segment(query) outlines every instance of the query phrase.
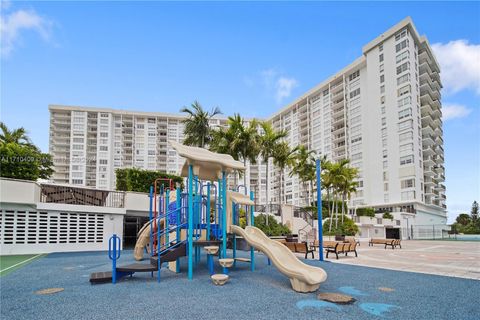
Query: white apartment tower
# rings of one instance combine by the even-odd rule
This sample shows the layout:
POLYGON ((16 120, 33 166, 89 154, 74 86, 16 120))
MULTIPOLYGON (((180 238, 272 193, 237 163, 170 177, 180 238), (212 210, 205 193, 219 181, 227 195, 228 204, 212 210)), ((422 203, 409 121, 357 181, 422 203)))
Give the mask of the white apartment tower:
MULTIPOLYGON (((287 141, 293 146, 302 144, 334 161, 346 158, 351 159, 351 165, 359 169, 360 174, 358 191, 353 196, 350 207, 372 206, 394 212, 426 212, 425 224, 442 223, 446 220, 444 161, 441 105, 439 67, 426 38, 419 36, 410 18, 408 17, 363 47, 363 55, 345 68, 308 92, 270 118, 276 128, 288 131, 287 141)), ((306 193, 297 179, 284 174, 284 182, 282 200, 300 205, 306 205, 306 193)), ((278 193, 278 170, 273 168, 269 175, 272 180, 270 197, 277 203, 278 193)))
MULTIPOLYGON (((446 222, 444 159, 439 67, 426 38, 418 34, 410 18, 402 21, 363 47, 363 55, 352 63, 269 118, 275 128, 288 131, 287 140, 292 147, 301 144, 334 161, 348 158, 360 172, 358 191, 353 195, 350 208, 373 206, 380 210, 395 212, 422 213, 426 224, 446 222)), ((115 184, 114 169, 125 167, 137 167, 177 173, 183 162, 168 145, 167 140, 183 141, 183 115, 121 111, 115 110, 51 105, 50 151, 54 157, 55 171, 53 181, 112 189, 115 184)), ((248 188, 257 191, 257 203, 266 203, 265 182, 269 179, 269 202, 274 203, 289 203, 300 206, 307 204, 306 193, 297 177, 290 177, 286 171, 282 173, 270 163, 270 173, 265 177, 265 165, 260 163, 247 168, 248 188), (278 193, 280 180, 283 184, 281 199, 278 193)), ((226 119, 215 119, 213 125, 223 125, 226 119)))

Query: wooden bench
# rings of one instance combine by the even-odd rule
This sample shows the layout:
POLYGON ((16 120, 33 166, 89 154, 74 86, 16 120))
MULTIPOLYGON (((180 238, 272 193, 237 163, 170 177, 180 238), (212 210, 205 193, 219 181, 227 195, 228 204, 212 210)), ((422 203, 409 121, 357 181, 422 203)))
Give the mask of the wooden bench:
POLYGON ((369 243, 369 246, 373 246, 375 244, 381 244, 385 246, 385 250, 389 245, 393 249, 398 246, 401 250, 401 240, 397 239, 378 239, 372 238, 369 243))
POLYGON ((324 247, 327 254, 326 253, 326 258, 328 258, 329 253, 335 253, 336 255, 336 259, 339 259, 338 254, 340 253, 344 253, 347 257, 349 252, 354 252, 356 257, 358 257, 358 254, 356 250, 357 244, 356 242, 346 242, 328 241, 324 241, 324 247))
POLYGON ((310 252, 313 260, 314 257, 314 250, 308 247, 307 243, 305 242, 300 243, 283 241, 278 241, 283 244, 293 252, 298 253, 304 253, 305 255, 305 259, 309 258, 308 257, 308 255, 310 252))

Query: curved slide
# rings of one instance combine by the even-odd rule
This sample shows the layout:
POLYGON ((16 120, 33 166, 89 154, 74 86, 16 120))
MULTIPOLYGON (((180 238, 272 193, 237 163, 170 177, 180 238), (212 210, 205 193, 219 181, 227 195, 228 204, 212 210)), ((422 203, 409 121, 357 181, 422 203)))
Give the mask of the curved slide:
MULTIPOLYGON (((151 222, 153 221, 148 221, 140 230, 138 233, 137 240, 134 250, 134 256, 135 260, 139 261, 143 260, 144 249, 150 242, 150 236, 151 222)), ((160 224, 160 228, 163 229, 164 227, 164 219, 161 219, 159 223, 160 224)), ((156 232, 156 230, 153 231, 156 232)))
MULTIPOLYGON (((140 261, 143 259, 144 249, 149 244, 150 240, 150 235, 151 223, 154 220, 146 222, 140 230, 137 235, 137 239, 134 250, 134 256, 135 260, 140 261)), ((176 195, 175 191, 170 193, 169 202, 171 207, 167 210, 176 210, 176 195)), ((159 222, 161 230, 164 228, 164 219, 162 218, 159 222)), ((156 232, 156 230, 153 231, 156 232)))
POLYGON ((231 232, 243 237, 247 242, 250 245, 266 254, 268 257, 278 269, 278 270, 289 278, 293 289, 298 292, 312 292, 317 290, 322 282, 327 279, 327 274, 323 269, 308 265, 302 262, 284 245, 279 242, 268 238, 259 228, 248 226, 244 229, 238 226, 232 225, 230 228, 231 232))

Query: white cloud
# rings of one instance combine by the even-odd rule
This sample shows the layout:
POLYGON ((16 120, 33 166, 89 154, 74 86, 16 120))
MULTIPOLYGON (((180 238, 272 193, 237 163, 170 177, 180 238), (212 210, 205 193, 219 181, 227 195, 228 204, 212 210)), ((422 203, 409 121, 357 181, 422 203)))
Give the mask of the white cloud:
POLYGON ((298 82, 295 78, 283 77, 278 78, 276 82, 276 99, 277 103, 280 103, 284 98, 288 98, 291 94, 293 89, 298 86, 298 82))
POLYGON ((480 95, 480 45, 471 44, 466 40, 457 40, 446 43, 436 43, 431 46, 440 65, 442 82, 447 93, 455 93, 465 89, 473 89, 476 93, 480 95))
POLYGON ((472 110, 463 105, 457 104, 445 104, 442 108, 442 117, 443 121, 445 121, 457 118, 462 118, 468 116, 471 112, 472 110))
POLYGON ((276 102, 280 104, 285 99, 291 96, 293 89, 297 87, 299 83, 295 78, 287 76, 282 73, 275 68, 271 68, 260 71, 255 77, 251 77, 247 76, 243 78, 243 82, 244 82, 246 86, 251 87, 258 86, 263 87, 267 94, 273 98, 274 98, 276 102))
POLYGON ((25 31, 33 31, 39 34, 44 40, 49 41, 51 34, 52 22, 38 15, 33 9, 25 10, 21 9, 11 12, 6 11, 10 6, 8 3, 7 6, 2 5, 0 20, 1 48, 1 52, 2 56, 8 56, 15 48, 21 40, 21 34, 25 31))

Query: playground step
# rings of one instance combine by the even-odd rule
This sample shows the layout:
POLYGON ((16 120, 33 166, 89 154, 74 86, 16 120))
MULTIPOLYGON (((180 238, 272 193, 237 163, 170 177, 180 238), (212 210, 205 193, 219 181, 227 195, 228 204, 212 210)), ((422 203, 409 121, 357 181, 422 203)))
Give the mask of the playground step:
POLYGON ((110 271, 108 272, 96 272, 91 274, 90 277, 90 283, 95 284, 101 283, 105 283, 112 282, 112 272, 110 271))
MULTIPOLYGON (((186 256, 186 243, 182 243, 177 246, 178 247, 171 248, 163 252, 160 257, 160 263, 174 261, 178 258, 184 256, 186 256)), ((150 258, 150 263, 155 266, 157 266, 158 262, 158 256, 154 256, 150 258)))
POLYGON ((158 271, 157 267, 150 264, 138 263, 134 263, 132 264, 118 267, 115 269, 119 272, 147 272, 158 271))
POLYGON ((241 262, 246 262, 251 263, 251 259, 247 258, 235 258, 234 260, 241 262))

